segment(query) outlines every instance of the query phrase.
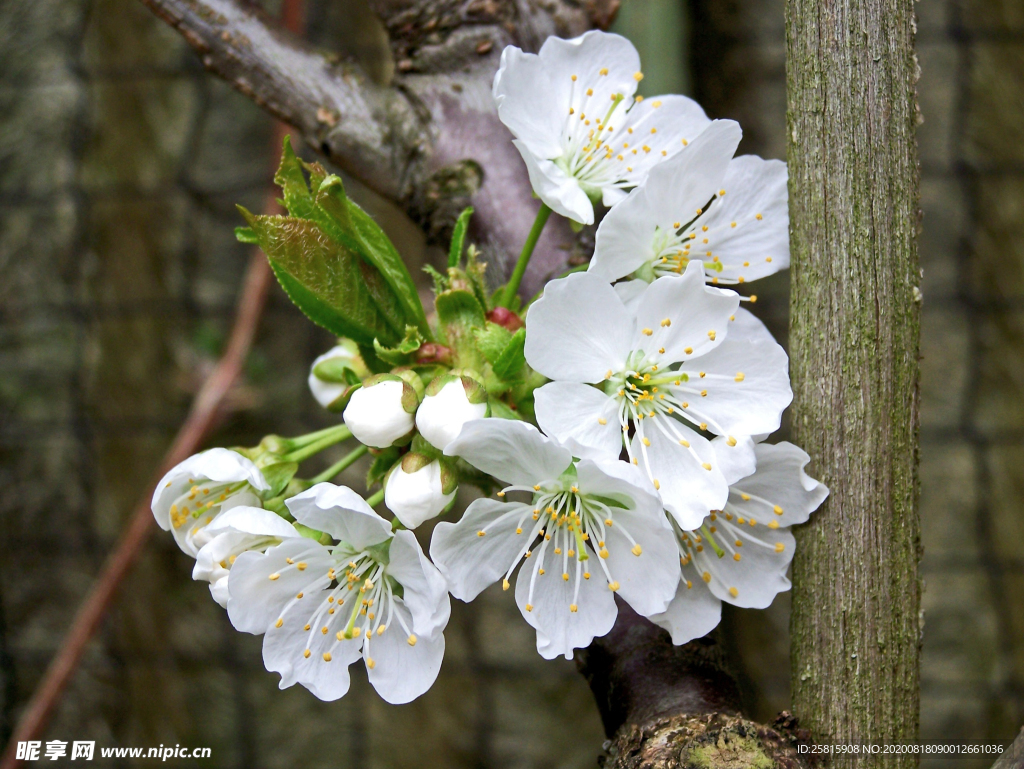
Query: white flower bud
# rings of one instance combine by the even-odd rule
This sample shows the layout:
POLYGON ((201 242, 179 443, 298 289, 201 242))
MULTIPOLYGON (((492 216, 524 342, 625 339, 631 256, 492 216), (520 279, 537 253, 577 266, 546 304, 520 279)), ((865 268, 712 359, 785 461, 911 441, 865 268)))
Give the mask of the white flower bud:
POLYGON ((315 359, 311 367, 308 379, 308 384, 312 394, 319 404, 325 408, 337 411, 346 402, 341 398, 368 373, 355 344, 348 339, 343 342, 315 359))
POLYGON ((432 460, 420 454, 409 453, 392 470, 385 485, 385 504, 407 528, 412 529, 441 513, 453 498, 457 487, 450 471, 437 460, 432 460))
POLYGON ((485 391, 478 383, 468 377, 456 377, 437 388, 435 382, 428 386, 427 393, 416 414, 416 425, 421 435, 433 446, 442 451, 458 436, 466 422, 487 416, 488 408, 485 391))
POLYGON ((359 442, 374 448, 387 448, 407 435, 414 429, 415 393, 410 385, 396 378, 365 385, 354 392, 343 414, 344 421, 359 442), (411 411, 406 408, 412 406, 411 411))

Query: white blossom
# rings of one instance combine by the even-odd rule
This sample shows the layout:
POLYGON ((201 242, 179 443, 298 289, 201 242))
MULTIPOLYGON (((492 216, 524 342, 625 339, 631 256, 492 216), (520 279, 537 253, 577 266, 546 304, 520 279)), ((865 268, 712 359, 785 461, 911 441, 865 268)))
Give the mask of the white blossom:
POLYGON ((468 423, 446 453, 459 456, 482 471, 510 484, 499 495, 522 491, 529 501, 475 500, 458 523, 440 522, 434 530, 430 555, 449 582, 453 596, 468 602, 498 579, 507 591, 513 571, 522 563, 516 579, 515 600, 526 621, 537 630, 537 651, 547 659, 572 653, 610 630, 616 618, 615 592, 643 616, 663 612, 678 585, 679 565, 669 526, 656 495, 646 489, 641 473, 626 463, 574 459, 572 453, 525 422, 489 418, 468 423))
MULTIPOLYGON (((755 447, 756 471, 741 478, 730 478, 729 498, 721 510, 711 512, 699 527, 686 531, 674 524, 682 572, 676 596, 665 612, 650 618, 669 631, 677 645, 707 634, 719 623, 722 601, 746 608, 767 608, 778 593, 790 589, 787 571, 794 553, 795 543, 789 527, 807 520, 829 493, 827 488, 804 472, 809 456, 790 442, 775 445, 759 444, 755 447)), ((734 472, 749 473, 749 469, 738 469, 734 472)))
POLYGON ((789 266, 789 248, 786 163, 749 156, 732 158, 742 133, 734 121, 716 120, 679 154, 652 169, 644 185, 633 190, 625 200, 610 211, 601 222, 596 235, 595 252, 588 271, 610 281, 632 274, 649 282, 662 275, 681 274, 691 260, 702 262, 708 283, 727 285, 742 284, 774 273, 789 266))
POLYGON ((222 512, 239 505, 260 506, 259 492, 268 491, 270 487, 260 471, 252 461, 238 453, 224 448, 214 448, 192 456, 171 469, 157 485, 152 500, 151 507, 157 523, 162 529, 171 531, 179 547, 190 556, 196 557, 199 547, 194 540, 197 532, 212 521, 222 512))
POLYGON ((553 381, 535 391, 536 417, 547 434, 571 445, 576 453, 596 452, 602 456, 617 456, 624 443, 629 459, 642 468, 679 524, 686 529, 699 525, 709 510, 722 508, 729 489, 704 432, 725 436, 728 447, 736 452, 751 451, 748 436, 777 430, 782 412, 791 399, 785 352, 775 342, 727 338, 727 333, 739 301, 736 293, 705 286, 702 266, 694 260, 681 276, 664 277, 645 287, 630 311, 610 285, 593 274, 581 273, 548 283, 543 297, 532 305, 527 316, 526 359, 534 369, 553 381))
POLYGON ((413 530, 425 521, 438 516, 448 505, 454 497, 457 489, 457 479, 454 473, 437 459, 432 459, 421 454, 407 453, 391 471, 385 484, 385 503, 403 525, 413 530))
POLYGON ((226 608, 228 599, 228 578, 231 567, 239 555, 248 551, 262 551, 288 538, 301 536, 294 526, 276 513, 257 507, 240 506, 234 507, 218 516, 209 524, 199 529, 194 536, 194 543, 199 547, 193 572, 193 579, 209 582, 212 596, 219 605, 226 608))
POLYGON ((514 143, 525 161, 535 193, 555 212, 586 225, 594 222, 593 202, 600 200, 610 207, 626 196, 625 190, 642 184, 653 166, 673 155, 698 136, 710 122, 698 104, 683 96, 633 97, 641 79, 639 54, 627 38, 594 30, 570 41, 550 36, 535 55, 511 46, 504 49, 492 89, 500 118, 516 137, 514 143))
POLYGON ((416 413, 416 425, 419 432, 430 444, 442 451, 457 437, 464 424, 471 420, 483 418, 488 414, 486 392, 478 382, 466 376, 439 377, 428 385, 425 396, 416 413))
POLYGON ((409 436, 415 427, 414 416, 418 402, 418 397, 413 387, 398 376, 382 375, 370 379, 360 388, 353 393, 343 413, 343 419, 355 438, 365 445, 376 448, 387 448, 409 436))
POLYGON ((313 396, 321 406, 330 410, 340 410, 339 404, 345 403, 342 398, 355 382, 363 378, 360 374, 366 372, 356 344, 350 340, 344 341, 316 358, 311 366, 308 378, 308 385, 313 396))
POLYGON ((395 531, 350 489, 322 482, 285 503, 298 522, 336 538, 338 544, 328 545, 306 538, 289 539, 263 553, 247 552, 239 556, 230 570, 228 615, 237 630, 264 635, 263 656, 267 669, 281 674, 281 689, 300 683, 322 700, 335 700, 346 694, 350 683, 348 666, 361 656, 367 668, 369 680, 383 699, 395 705, 411 701, 426 691, 437 677, 444 651, 444 631, 451 609, 444 578, 425 556, 411 531, 395 531))

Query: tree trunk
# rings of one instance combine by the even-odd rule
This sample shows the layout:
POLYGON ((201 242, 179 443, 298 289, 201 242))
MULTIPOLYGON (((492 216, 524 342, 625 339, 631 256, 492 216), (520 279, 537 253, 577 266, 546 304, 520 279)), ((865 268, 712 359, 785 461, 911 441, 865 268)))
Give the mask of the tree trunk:
MULTIPOLYGON (((787 0, 788 147, 792 259, 790 355, 795 398, 792 416, 794 439, 814 458, 812 473, 831 487, 831 496, 807 525, 798 530, 793 575, 792 657, 794 713, 818 742, 909 742, 918 738, 920 617, 918 485, 917 481, 919 306, 917 238, 919 225, 918 192, 915 26, 912 0, 787 0)), ((909 757, 894 763, 878 757, 860 766, 910 766, 917 762, 909 757)))

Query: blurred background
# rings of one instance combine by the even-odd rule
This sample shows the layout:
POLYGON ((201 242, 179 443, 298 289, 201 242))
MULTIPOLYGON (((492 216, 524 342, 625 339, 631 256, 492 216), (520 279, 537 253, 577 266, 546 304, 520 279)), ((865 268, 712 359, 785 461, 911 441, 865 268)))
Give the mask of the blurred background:
MULTIPOLYGON (((1 0, 0 5, 0 661, 0 747, 12 728, 225 340, 249 250, 234 241, 235 203, 259 210, 270 181, 272 122, 258 107, 204 71, 181 39, 134 0, 1 0)), ((922 738, 1008 742, 1024 721, 1024 67, 1024 5, 1018 0, 921 0, 919 10, 923 266, 921 494, 925 623, 922 669, 922 738)), ((533 635, 501 590, 486 592, 471 608, 455 601, 441 679, 425 697, 399 709, 381 703, 355 664, 353 691, 339 703, 321 703, 300 686, 281 692, 261 662, 260 639, 235 632, 167 535, 149 543, 55 714, 44 739, 95 739, 100 746, 210 745, 215 767, 592 767, 604 737, 590 692, 570 661, 545 662, 535 653, 533 635)), ((699 100, 710 116, 739 119, 746 134, 740 151, 785 158, 784 22, 782 0, 625 0, 615 28, 635 41, 645 64, 644 92, 683 91, 699 100)), ((208 442, 219 445, 253 444, 265 433, 297 434, 332 423, 305 388, 308 365, 332 340, 301 317, 275 285, 243 381, 232 395, 235 411, 208 442)), ((788 594, 766 612, 727 611, 723 625, 753 717, 767 721, 789 704, 788 594)), ((384 34, 361 0, 307 0, 308 39, 358 59, 382 82, 393 72, 384 34)), ((412 268, 441 261, 403 214, 350 183, 353 195, 383 223, 412 268)), ((757 285, 757 313, 785 340, 788 276, 757 285)))

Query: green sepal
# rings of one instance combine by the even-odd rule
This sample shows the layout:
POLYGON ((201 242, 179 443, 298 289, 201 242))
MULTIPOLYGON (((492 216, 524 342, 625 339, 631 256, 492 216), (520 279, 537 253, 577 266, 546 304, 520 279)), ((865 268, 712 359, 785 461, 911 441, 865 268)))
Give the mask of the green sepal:
POLYGON ((262 493, 268 498, 277 496, 281 494, 297 472, 299 468, 299 464, 295 462, 277 462, 260 468, 261 473, 270 486, 269 490, 262 493))
POLYGON ((432 279, 433 283, 433 291, 435 295, 439 294, 450 289, 450 283, 447 277, 438 272, 433 266, 428 264, 422 268, 424 272, 428 274, 432 279))
POLYGON ((364 548, 372 559, 382 566, 388 565, 390 561, 390 555, 389 553, 392 539, 388 538, 383 542, 373 545, 368 546, 364 548))
POLYGON ((467 207, 459 216, 454 228, 450 248, 448 262, 449 268, 457 267, 461 259, 466 235, 470 219, 474 211, 473 207, 467 207))
POLYGON ((394 344, 400 336, 379 310, 364 279, 364 264, 358 255, 329 239, 313 221, 291 217, 271 216, 256 216, 239 206, 241 212, 256 235, 275 275, 290 299, 314 322, 338 336, 349 337, 361 345, 371 345, 377 337, 385 344, 394 344))
POLYGON ((471 292, 463 290, 450 290, 438 294, 435 301, 438 321, 442 328, 457 326, 467 329, 476 327, 483 328, 486 322, 483 308, 478 300, 471 292))
MULTIPOLYGON (((440 467, 441 488, 442 494, 446 495, 452 493, 458 488, 459 482, 459 475, 454 460, 444 457, 438 459, 440 467)), ((446 510, 450 508, 446 507, 446 510)))
POLYGON ((496 418, 515 420, 523 421, 520 414, 503 401, 497 398, 490 398, 488 402, 491 417, 496 418))
POLYGON ((367 475, 366 482, 367 488, 371 488, 382 481, 394 464, 398 461, 400 454, 399 449, 393 447, 380 450, 375 454, 367 475))
POLYGON ((437 459, 431 456, 414 451, 411 451, 402 457, 401 461, 395 466, 396 470, 400 465, 402 472, 410 475, 423 469, 437 459))
POLYGON ((425 341, 420 334, 418 329, 414 326, 406 325, 405 330, 405 336, 396 346, 388 348, 383 346, 375 338, 374 343, 374 350, 378 358, 385 362, 398 366, 410 363, 413 355, 425 341))
POLYGON ((512 332, 498 324, 488 321, 484 327, 474 330, 474 335, 478 348, 486 360, 493 365, 502 355, 512 338, 512 332))
POLYGON ((410 452, 430 457, 432 459, 439 459, 444 456, 442 451, 432 445, 418 433, 414 437, 410 446, 410 452))
POLYGON ((322 381, 337 384, 353 385, 361 383, 362 378, 352 365, 351 360, 338 357, 324 360, 314 366, 312 372, 314 376, 322 381))
POLYGON ((256 234, 251 227, 240 226, 235 228, 234 232, 237 241, 242 243, 255 245, 259 245, 259 240, 256 234))
POLYGON ((492 367, 495 375, 504 380, 509 380, 513 378, 522 370, 526 363, 524 351, 526 334, 525 328, 521 328, 514 333, 497 360, 492 362, 492 367))
POLYGON ((581 232, 585 225, 572 219, 568 219, 569 226, 573 232, 577 234, 581 232))
POLYGON ((324 532, 313 529, 300 523, 294 522, 293 525, 301 536, 316 541, 321 541, 326 535, 332 543, 334 538, 332 538, 324 532))

